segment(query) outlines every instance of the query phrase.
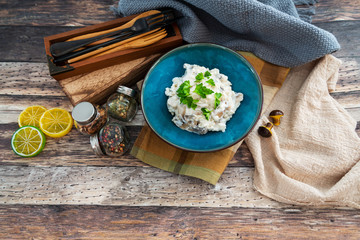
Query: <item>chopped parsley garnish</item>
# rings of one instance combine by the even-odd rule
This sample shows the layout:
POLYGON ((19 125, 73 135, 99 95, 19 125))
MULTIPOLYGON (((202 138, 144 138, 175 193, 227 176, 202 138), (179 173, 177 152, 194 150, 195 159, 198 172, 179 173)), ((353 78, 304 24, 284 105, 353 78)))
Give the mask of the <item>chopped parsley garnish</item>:
POLYGON ((202 72, 198 74, 195 78, 196 78, 195 82, 200 82, 203 78, 204 80, 204 76, 202 72))
POLYGON ((216 93, 214 94, 215 98, 215 104, 214 109, 215 109, 219 106, 220 102, 220 99, 222 95, 221 93, 216 93))
POLYGON ((214 80, 213 79, 209 79, 209 80, 205 82, 212 86, 215 86, 214 80))
POLYGON ((211 89, 207 88, 204 86, 203 85, 201 82, 200 84, 196 85, 196 87, 194 91, 196 93, 202 97, 200 98, 206 98, 206 95, 212 94, 214 92, 211 89))
POLYGON ((186 97, 180 99, 181 103, 186 104, 188 107, 193 109, 194 110, 196 109, 197 105, 196 103, 200 100, 196 99, 194 99, 190 96, 186 97))
POLYGON ((190 95, 190 81, 188 80, 182 83, 177 91, 177 96, 181 98, 188 97, 186 96, 190 95))
POLYGON ((190 81, 188 80, 182 83, 177 91, 177 95, 180 99, 180 102, 187 105, 190 109, 191 108, 195 110, 196 106, 197 107, 196 103, 200 100, 194 99, 190 96, 190 81))
POLYGON ((205 77, 209 78, 211 75, 212 74, 208 71, 205 72, 205 77))
POLYGON ((205 108, 201 108, 201 110, 207 121, 208 119, 209 121, 209 119, 211 112, 209 109, 205 108))

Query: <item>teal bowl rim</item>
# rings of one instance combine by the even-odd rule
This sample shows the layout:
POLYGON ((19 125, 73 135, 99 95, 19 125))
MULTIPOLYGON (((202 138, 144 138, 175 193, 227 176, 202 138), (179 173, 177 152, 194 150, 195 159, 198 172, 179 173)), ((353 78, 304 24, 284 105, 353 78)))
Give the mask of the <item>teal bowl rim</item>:
POLYGON ((142 83, 141 92, 141 110, 143 114, 145 120, 147 124, 158 137, 167 143, 176 148, 190 152, 195 152, 202 153, 213 152, 223 150, 232 146, 243 140, 253 129, 259 120, 262 112, 264 97, 263 92, 263 88, 260 77, 250 62, 237 52, 231 49, 221 45, 212 43, 189 43, 173 49, 169 51, 160 57, 156 62, 152 64, 151 68, 147 71, 146 75, 142 83), (180 50, 184 48, 192 47, 193 46, 212 46, 223 49, 236 55, 244 61, 252 71, 256 77, 260 87, 261 97, 261 103, 256 120, 254 121, 253 125, 245 135, 232 143, 219 148, 208 150, 193 150, 178 146, 175 144, 166 140, 151 126, 144 110, 143 101, 143 88, 144 84, 148 77, 148 76, 160 61, 161 61, 169 55, 174 52, 180 50))

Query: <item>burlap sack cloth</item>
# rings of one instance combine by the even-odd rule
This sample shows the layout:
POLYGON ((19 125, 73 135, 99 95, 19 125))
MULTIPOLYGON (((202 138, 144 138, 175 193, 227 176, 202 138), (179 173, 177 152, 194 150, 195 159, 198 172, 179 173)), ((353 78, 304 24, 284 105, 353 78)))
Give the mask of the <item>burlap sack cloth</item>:
POLYGON ((360 208, 360 139, 355 131, 356 122, 337 101, 329 95, 329 91, 335 90, 335 85, 338 78, 338 72, 341 61, 330 55, 327 55, 319 60, 291 70, 286 80, 264 113, 258 125, 270 121, 267 117, 271 109, 282 109, 285 114, 280 125, 275 127, 271 138, 261 138, 254 130, 245 140, 255 160, 254 186, 256 190, 269 197, 281 202, 305 205, 339 205, 360 208))
MULTIPOLYGON (((272 65, 259 59, 250 53, 241 53, 251 62, 262 79, 273 80, 263 82, 264 94, 264 104, 261 118, 253 130, 245 140, 255 160, 254 188, 265 195, 278 201, 292 204, 315 205, 332 205, 360 207, 360 139, 355 131, 356 121, 330 96, 329 92, 334 90, 338 76, 338 72, 341 61, 329 55, 305 65, 291 69, 284 83, 286 69, 272 65), (260 137, 257 132, 258 127, 269 121, 268 117, 270 110, 279 109, 285 113, 280 125, 273 128, 273 136, 269 138, 260 137)), ((169 145, 156 136, 149 128, 145 125, 131 152, 132 155, 153 166, 175 173, 196 177, 216 185, 216 183, 240 144, 224 150, 213 153, 189 153, 175 148, 169 145)))

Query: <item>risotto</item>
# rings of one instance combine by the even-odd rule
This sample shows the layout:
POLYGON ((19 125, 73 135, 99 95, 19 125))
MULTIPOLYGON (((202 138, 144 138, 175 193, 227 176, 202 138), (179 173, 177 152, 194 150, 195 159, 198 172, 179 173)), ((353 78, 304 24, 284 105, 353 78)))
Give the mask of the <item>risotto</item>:
POLYGON ((234 92, 231 87, 231 83, 225 75, 220 73, 218 69, 209 69, 205 67, 196 65, 192 65, 184 63, 185 72, 182 77, 176 77, 172 79, 173 84, 170 88, 166 88, 165 93, 168 96, 167 105, 169 111, 173 116, 172 120, 179 128, 199 134, 205 134, 209 131, 220 131, 224 132, 226 129, 226 123, 233 115, 243 99, 243 94, 234 92))

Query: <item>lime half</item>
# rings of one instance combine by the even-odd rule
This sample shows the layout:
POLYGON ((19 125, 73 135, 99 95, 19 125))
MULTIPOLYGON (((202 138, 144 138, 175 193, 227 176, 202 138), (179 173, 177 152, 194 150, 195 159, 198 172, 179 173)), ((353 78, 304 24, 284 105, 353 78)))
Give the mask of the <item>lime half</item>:
POLYGON ((26 126, 19 128, 13 135, 11 141, 11 145, 14 152, 18 155, 24 157, 32 157, 38 155, 43 149, 45 145, 46 141, 45 135, 41 132, 41 130, 33 126, 26 126))

